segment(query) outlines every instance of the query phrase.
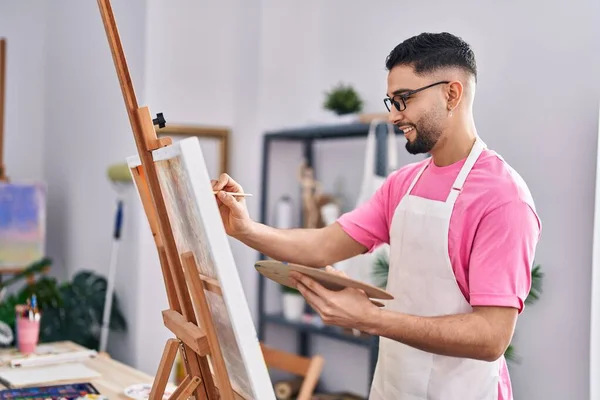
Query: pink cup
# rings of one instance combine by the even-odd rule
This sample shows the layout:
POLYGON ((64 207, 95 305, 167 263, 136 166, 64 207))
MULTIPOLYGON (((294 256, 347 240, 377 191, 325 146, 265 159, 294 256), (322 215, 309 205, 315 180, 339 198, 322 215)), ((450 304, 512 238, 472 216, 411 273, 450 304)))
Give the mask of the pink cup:
POLYGON ((40 321, 31 320, 18 316, 17 319, 17 343, 19 352, 26 354, 30 354, 35 352, 39 339, 40 321))

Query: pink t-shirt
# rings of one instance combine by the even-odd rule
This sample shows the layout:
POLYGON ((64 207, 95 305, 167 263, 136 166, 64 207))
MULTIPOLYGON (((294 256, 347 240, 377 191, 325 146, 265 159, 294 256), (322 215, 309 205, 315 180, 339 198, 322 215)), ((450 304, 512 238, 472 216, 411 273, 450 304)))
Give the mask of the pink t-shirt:
MULTIPOLYGON (((541 223, 535 211, 533 199, 523 179, 499 156, 487 148, 480 156, 467 178, 462 191, 455 204, 449 227, 449 255, 458 284, 467 301, 473 306, 503 306, 516 307, 521 313, 531 285, 531 269, 533 265, 536 247, 541 233, 541 223)), ((427 159, 405 166, 393 172, 370 200, 354 210, 344 214, 338 220, 344 231, 371 251, 382 243, 389 243, 390 227, 395 210, 420 168, 431 160, 427 159)), ((432 163, 423 173, 413 189, 412 195, 444 202, 466 158, 449 166, 439 167, 432 163)), ((502 362, 500 374, 499 400, 512 399, 512 390, 506 362, 502 362)))

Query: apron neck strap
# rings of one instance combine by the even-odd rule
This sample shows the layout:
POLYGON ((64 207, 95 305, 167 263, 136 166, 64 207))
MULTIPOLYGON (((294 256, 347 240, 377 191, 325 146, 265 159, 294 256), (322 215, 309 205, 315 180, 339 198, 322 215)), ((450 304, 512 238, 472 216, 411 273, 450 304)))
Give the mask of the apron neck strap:
POLYGON ((475 142, 470 152, 453 185, 452 186, 451 190, 446 202, 449 203, 454 203, 456 200, 463 187, 467 177, 480 155, 487 146, 478 136, 475 141, 475 142))
MULTIPOLYGON (((487 146, 478 136, 475 141, 475 142, 466 160, 453 184, 449 195, 446 202, 454 203, 460 192, 469 173, 482 152, 487 146)), ((434 161, 430 158, 420 169, 412 181, 407 191, 407 194, 411 194, 413 188, 426 168, 434 161)))
POLYGON ((422 174, 432 161, 431 157, 430 157, 428 162, 425 162, 416 175, 413 179, 407 191, 407 195, 410 195, 414 187, 422 174))

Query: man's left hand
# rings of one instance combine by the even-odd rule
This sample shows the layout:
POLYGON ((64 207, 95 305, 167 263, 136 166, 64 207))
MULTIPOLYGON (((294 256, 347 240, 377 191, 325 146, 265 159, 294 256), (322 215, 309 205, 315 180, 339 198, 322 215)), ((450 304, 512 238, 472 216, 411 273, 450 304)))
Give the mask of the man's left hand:
MULTIPOLYGON (((289 275, 292 279, 296 287, 306 300, 309 305, 319 314, 323 322, 328 325, 333 325, 345 328, 362 330, 368 320, 378 311, 378 307, 373 304, 362 290, 351 288, 346 288, 340 291, 335 291, 329 290, 324 287, 315 280, 307 276, 290 270, 289 275)), ((326 266, 326 271, 340 275, 346 276, 343 272, 337 271, 330 266, 326 266)))

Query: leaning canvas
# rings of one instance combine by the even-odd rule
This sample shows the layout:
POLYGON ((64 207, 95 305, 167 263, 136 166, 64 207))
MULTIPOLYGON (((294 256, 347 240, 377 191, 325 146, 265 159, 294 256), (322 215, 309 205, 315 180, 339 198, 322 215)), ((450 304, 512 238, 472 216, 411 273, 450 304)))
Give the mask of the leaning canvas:
POLYGON ((12 183, 0 182, 0 270, 4 268, 23 268, 39 260, 45 256, 46 223, 46 185, 41 183, 12 183))
MULTIPOLYGON (((193 137, 175 142, 171 145, 153 151, 153 157, 165 201, 177 248, 179 255, 189 251, 194 254, 201 274, 217 280, 221 286, 222 296, 207 290, 205 292, 227 369, 234 391, 244 399, 270 400, 275 398, 273 387, 263 355, 230 246, 225 232, 211 185, 200 143, 197 138, 193 137)), ((138 156, 132 156, 127 159, 130 169, 142 165, 138 156)))

